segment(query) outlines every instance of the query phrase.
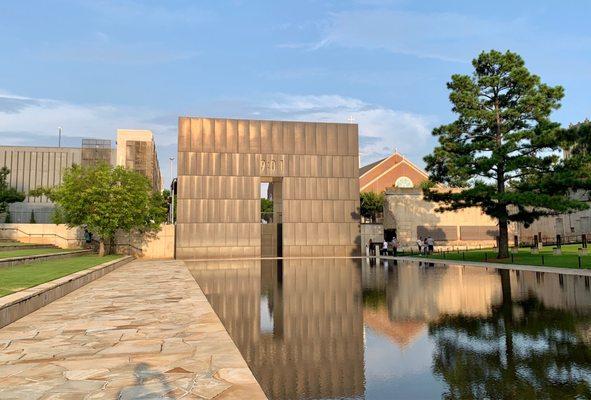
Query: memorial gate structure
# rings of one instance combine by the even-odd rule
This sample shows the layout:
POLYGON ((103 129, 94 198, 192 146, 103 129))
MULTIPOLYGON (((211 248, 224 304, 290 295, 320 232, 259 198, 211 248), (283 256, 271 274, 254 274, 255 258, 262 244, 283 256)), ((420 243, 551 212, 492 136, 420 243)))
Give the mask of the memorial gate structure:
POLYGON ((179 117, 176 255, 177 259, 200 259, 223 258, 351 256, 360 254, 358 128, 355 124, 179 117), (267 190, 273 203, 273 212, 261 213, 261 190, 267 190))

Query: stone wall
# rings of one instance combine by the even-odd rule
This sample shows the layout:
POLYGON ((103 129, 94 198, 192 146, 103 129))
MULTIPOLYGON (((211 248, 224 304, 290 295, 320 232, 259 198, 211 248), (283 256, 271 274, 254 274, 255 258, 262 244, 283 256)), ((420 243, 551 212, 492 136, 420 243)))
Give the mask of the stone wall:
POLYGON ((149 259, 174 259, 175 225, 166 224, 162 226, 160 231, 154 235, 145 236, 129 234, 117 234, 116 239, 117 253, 133 255, 138 258, 149 259))
POLYGON ((84 239, 83 230, 78 228, 69 228, 65 225, 43 224, 10 223, 12 224, 0 224, 0 239, 8 239, 26 243, 30 243, 54 245, 63 249, 83 247, 84 239))
POLYGON ((368 243, 370 239, 375 243, 382 243, 384 239, 384 226, 381 224, 361 224, 361 247, 363 252, 365 252, 365 247, 367 243, 368 243))
MULTIPOLYGON (((84 231, 79 228, 69 228, 65 225, 47 224, 0 224, 0 239, 8 239, 26 243, 33 243, 54 245, 63 249, 84 247, 84 231)), ((132 255, 139 258, 154 259, 174 259, 175 225, 162 225, 161 230, 154 235, 145 236, 122 233, 115 237, 116 253, 132 255)))
POLYGON ((581 211, 568 214, 562 214, 554 216, 544 217, 536 221, 527 228, 522 224, 518 224, 517 231, 521 242, 529 243, 533 243, 533 239, 534 235, 542 234, 542 238, 544 242, 548 241, 552 242, 556 239, 556 235, 560 234, 564 238, 569 238, 580 240, 581 234, 586 234, 588 239, 591 240, 591 209, 581 211))
POLYGON ((432 236, 439 246, 467 246, 471 247, 496 245, 496 238, 498 230, 496 221, 485 215, 477 208, 470 208, 457 211, 440 213, 435 211, 439 204, 424 200, 421 189, 409 188, 394 188, 386 191, 384 211, 384 229, 396 229, 398 240, 402 246, 414 246, 418 236, 432 236))

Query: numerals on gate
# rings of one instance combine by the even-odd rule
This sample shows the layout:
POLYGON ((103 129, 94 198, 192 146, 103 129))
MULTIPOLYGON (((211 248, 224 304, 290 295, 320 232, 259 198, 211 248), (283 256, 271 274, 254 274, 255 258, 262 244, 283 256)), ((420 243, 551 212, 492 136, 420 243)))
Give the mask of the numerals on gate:
POLYGON ((260 162, 260 170, 261 174, 283 174, 284 170, 284 160, 273 160, 275 159, 267 160, 263 160, 263 158, 260 162))

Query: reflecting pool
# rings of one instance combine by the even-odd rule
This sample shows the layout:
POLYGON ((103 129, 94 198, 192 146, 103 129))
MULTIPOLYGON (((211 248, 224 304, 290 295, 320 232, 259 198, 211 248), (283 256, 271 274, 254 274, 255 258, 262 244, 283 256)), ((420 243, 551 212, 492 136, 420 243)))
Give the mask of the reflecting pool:
POLYGON ((384 261, 377 263, 359 259, 293 259, 289 260, 249 260, 194 262, 187 265, 249 365, 268 397, 272 399, 402 399, 461 398, 466 399, 591 398, 591 293, 589 277, 425 263, 384 261))

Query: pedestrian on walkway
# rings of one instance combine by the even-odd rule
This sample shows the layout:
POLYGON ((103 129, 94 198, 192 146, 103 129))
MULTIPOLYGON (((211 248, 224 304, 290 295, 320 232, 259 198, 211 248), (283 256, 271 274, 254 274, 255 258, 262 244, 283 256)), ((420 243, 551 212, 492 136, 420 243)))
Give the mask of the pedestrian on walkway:
POLYGON ((397 238, 395 237, 393 237, 391 242, 392 248, 393 256, 397 256, 397 251, 398 245, 397 238))
POLYGON ((429 254, 432 254, 434 251, 434 240, 430 235, 427 239, 428 250, 429 254))

